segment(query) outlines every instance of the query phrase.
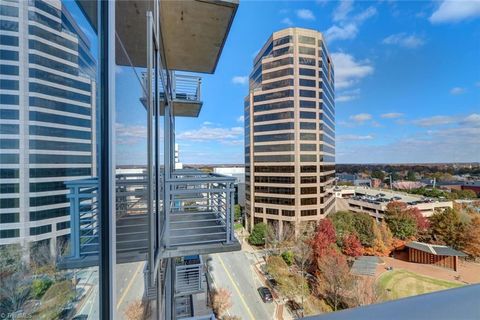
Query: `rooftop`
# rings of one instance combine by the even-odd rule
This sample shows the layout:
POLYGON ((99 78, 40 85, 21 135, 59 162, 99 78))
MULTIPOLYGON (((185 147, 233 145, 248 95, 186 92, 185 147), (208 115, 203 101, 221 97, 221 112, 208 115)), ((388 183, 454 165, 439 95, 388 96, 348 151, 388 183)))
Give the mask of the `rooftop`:
POLYGON ((406 244, 407 247, 415 249, 432 254, 436 255, 449 256, 458 256, 463 257, 467 256, 466 254, 460 251, 459 251, 447 246, 430 244, 414 241, 413 241, 406 244))
POLYGON ((479 319, 480 315, 480 308, 478 302, 478 297, 480 294, 480 285, 476 284, 458 288, 445 290, 387 302, 365 306, 305 318, 307 319, 330 320, 347 320, 351 319, 360 320, 383 319, 397 320, 404 319, 417 320, 424 319, 447 320, 454 319, 479 319))
POLYGON ((393 191, 382 189, 378 189, 356 186, 358 187, 348 187, 340 188, 338 187, 334 190, 350 189, 355 191, 355 196, 351 199, 358 200, 362 200, 371 202, 377 204, 387 204, 391 201, 398 201, 406 203, 410 205, 415 205, 421 203, 430 203, 439 202, 439 200, 437 199, 420 196, 393 191))

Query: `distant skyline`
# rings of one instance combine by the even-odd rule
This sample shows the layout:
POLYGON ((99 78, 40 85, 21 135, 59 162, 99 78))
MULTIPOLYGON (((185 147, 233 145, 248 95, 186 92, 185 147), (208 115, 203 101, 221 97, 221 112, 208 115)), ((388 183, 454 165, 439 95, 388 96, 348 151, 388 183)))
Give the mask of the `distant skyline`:
MULTIPOLYGON (((480 162, 480 61, 480 1, 408 1, 404 2, 386 1, 315 1, 307 2, 241 1, 239 8, 214 76, 203 74, 202 89, 203 106, 199 119, 177 119, 177 141, 180 146, 180 161, 184 163, 243 163, 243 100, 248 91, 248 75, 255 55, 272 32, 288 27, 301 27, 319 30, 324 34, 335 64, 336 84, 336 103, 337 163, 415 163, 480 162)), ((136 132, 143 132, 143 125, 122 127, 123 118, 119 115, 119 138, 133 151, 141 148, 134 145, 136 132)))

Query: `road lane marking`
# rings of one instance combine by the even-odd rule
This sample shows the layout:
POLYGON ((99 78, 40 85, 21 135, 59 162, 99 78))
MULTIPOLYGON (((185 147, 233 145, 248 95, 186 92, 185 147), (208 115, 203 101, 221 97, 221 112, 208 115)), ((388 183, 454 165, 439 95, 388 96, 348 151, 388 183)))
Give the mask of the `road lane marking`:
POLYGON ((219 256, 218 255, 219 260, 229 279, 233 285, 239 296, 242 303, 247 311, 249 315, 252 320, 255 320, 255 318, 252 313, 246 302, 243 297, 237 285, 234 281, 230 273, 225 266, 225 265, 221 257, 219 256))
POLYGON ((142 266, 142 263, 140 263, 136 270, 134 275, 131 279, 124 291, 122 295, 118 301, 117 306, 117 311, 122 303, 134 282, 142 266))

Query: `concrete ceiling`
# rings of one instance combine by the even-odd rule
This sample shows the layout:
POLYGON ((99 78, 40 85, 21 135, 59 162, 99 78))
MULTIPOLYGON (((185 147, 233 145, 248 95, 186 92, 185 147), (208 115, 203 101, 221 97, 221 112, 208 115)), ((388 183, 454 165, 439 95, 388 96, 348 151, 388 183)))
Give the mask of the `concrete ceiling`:
MULTIPOLYGON (((213 73, 216 67, 236 12, 238 5, 238 0, 161 0, 160 5, 160 13, 161 35, 165 52, 166 65, 169 69, 204 73, 213 73)), ((131 0, 129 1, 116 1, 116 33, 121 42, 116 39, 116 63, 123 66, 146 67, 146 12, 154 10, 154 0, 131 0)), ((93 27, 97 30, 97 0, 77 0, 93 27)))
POLYGON ((238 1, 230 0, 204 0, 182 1, 167 1, 160 1, 160 19, 163 42, 165 49, 167 65, 169 69, 206 73, 213 73, 216 67, 238 6, 238 1))

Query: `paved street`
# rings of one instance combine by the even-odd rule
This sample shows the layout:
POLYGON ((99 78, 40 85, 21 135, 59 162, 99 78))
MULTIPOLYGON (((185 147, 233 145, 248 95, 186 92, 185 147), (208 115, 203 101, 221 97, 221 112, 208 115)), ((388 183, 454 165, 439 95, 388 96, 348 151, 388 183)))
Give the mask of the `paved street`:
MULTIPOLYGON (((136 263, 120 264, 116 265, 116 292, 117 304, 116 306, 118 319, 125 319, 124 313, 128 305, 135 300, 141 300, 144 292, 143 267, 145 262, 134 262, 136 263)), ((98 288, 98 274, 97 270, 92 268, 92 270, 87 272, 81 272, 79 275, 82 284, 91 288, 85 297, 85 301, 82 304, 81 308, 77 311, 76 315, 87 315, 89 319, 99 319, 98 288)))
POLYGON ((208 263, 212 278, 216 287, 223 287, 227 289, 231 292, 233 305, 229 311, 230 315, 240 316, 242 320, 273 319, 275 311, 275 303, 264 303, 261 299, 256 288, 263 286, 252 266, 256 261, 255 256, 249 252, 241 251, 239 252, 234 252, 210 255, 208 263))

